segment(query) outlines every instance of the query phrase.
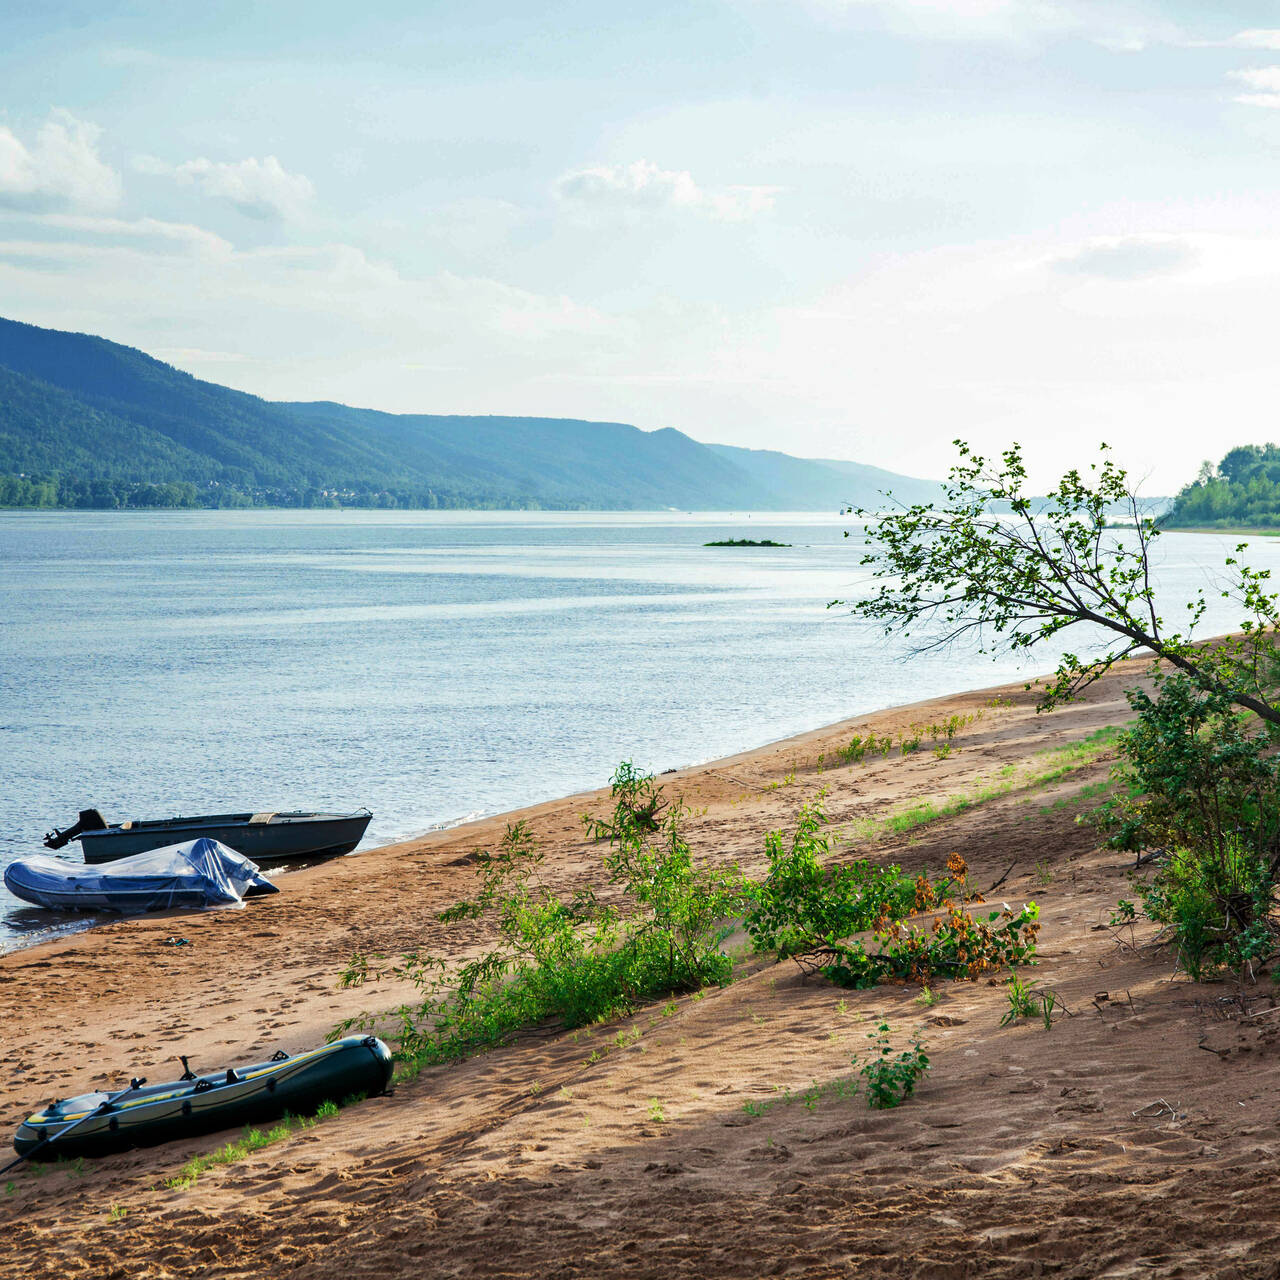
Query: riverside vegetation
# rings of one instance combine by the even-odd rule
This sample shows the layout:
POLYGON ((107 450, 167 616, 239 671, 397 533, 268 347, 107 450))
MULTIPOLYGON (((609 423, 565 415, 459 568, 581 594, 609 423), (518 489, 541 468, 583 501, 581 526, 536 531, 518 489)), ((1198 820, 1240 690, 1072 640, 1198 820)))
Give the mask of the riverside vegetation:
MULTIPOLYGON (((341 1024, 335 1035, 357 1026, 382 1031, 395 1045, 402 1076, 509 1042, 522 1032, 550 1022, 571 1029, 623 1016, 660 999, 734 981, 736 963, 724 944, 740 921, 756 954, 777 961, 789 959, 843 987, 866 988, 888 980, 965 979, 1034 960, 1037 907, 974 913, 982 898, 969 888, 964 860, 953 857, 943 875, 905 874, 899 866, 878 867, 865 860, 834 866, 820 798, 802 807, 790 837, 778 830, 767 837, 768 875, 754 882, 733 865, 714 869, 696 864, 684 833, 688 810, 665 796, 655 779, 624 762, 612 778, 612 814, 583 818, 587 833, 607 848, 601 858, 607 889, 558 894, 538 880, 542 858, 525 823, 510 824, 497 851, 478 854, 476 895, 439 913, 443 924, 489 917, 499 938, 496 947, 455 970, 441 958, 413 952, 387 964, 381 957, 353 956, 342 980, 349 987, 389 974, 414 984, 421 996, 386 1015, 360 1015, 341 1024), (914 927, 909 919, 925 910, 938 912, 929 929, 914 927)), ((869 1106, 884 1106, 889 1090, 905 1098, 929 1064, 919 1043, 894 1057, 884 1041, 865 1070, 869 1106)))
MULTIPOLYGON (((1016 444, 992 464, 957 440, 960 457, 944 486, 943 503, 911 505, 869 522, 865 564, 880 581, 879 591, 853 608, 894 634, 916 634, 925 649, 972 639, 982 652, 1023 651, 1081 625, 1115 642, 1088 658, 1066 651, 1053 676, 1039 687, 1039 708, 1046 710, 1073 698, 1121 659, 1143 650, 1152 653, 1151 692, 1137 687, 1127 693, 1137 721, 1117 739, 1116 795, 1097 816, 1113 846, 1133 851, 1154 870, 1136 878, 1136 896, 1187 973, 1196 979, 1227 972, 1250 982, 1280 954, 1275 898, 1280 869, 1280 596, 1269 590, 1269 573, 1249 567, 1238 544, 1213 589, 1240 602, 1243 614, 1237 634, 1205 643, 1193 634, 1207 607, 1203 589, 1187 606, 1180 624, 1169 627, 1161 616, 1153 583, 1151 547, 1161 532, 1107 452, 1085 472, 1069 470, 1042 505, 1027 496, 1025 463, 1016 444), (1105 513, 1119 503, 1132 517, 1132 531, 1110 532, 1105 513)), ((1268 450, 1234 450, 1222 463, 1230 478, 1277 461, 1268 450)), ((1136 919, 1136 906, 1123 903, 1129 919, 1136 919)))

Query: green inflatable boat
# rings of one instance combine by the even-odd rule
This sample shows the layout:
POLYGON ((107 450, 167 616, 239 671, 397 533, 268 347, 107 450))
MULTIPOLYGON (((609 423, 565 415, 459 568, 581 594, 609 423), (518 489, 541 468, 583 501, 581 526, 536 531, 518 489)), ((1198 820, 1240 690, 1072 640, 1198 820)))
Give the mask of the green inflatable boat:
POLYGON ((350 1036, 309 1051, 289 1055, 279 1052, 270 1061, 204 1074, 188 1071, 176 1081, 149 1086, 143 1078, 118 1093, 94 1092, 52 1103, 29 1117, 18 1129, 13 1144, 20 1157, 55 1159, 61 1157, 92 1156, 179 1139, 221 1129, 274 1120, 286 1113, 305 1116, 327 1101, 339 1102, 353 1095, 380 1095, 392 1079, 392 1057, 387 1045, 374 1036, 350 1036))

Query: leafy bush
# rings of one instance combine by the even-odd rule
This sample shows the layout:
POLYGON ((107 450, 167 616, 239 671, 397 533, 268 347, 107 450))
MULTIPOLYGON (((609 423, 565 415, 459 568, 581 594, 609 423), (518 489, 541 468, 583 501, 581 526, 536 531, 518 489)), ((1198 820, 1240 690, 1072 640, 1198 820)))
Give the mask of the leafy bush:
POLYGON ((917 981, 928 985, 937 978, 976 980, 980 975, 995 969, 1032 963, 1039 926, 1037 905, 1032 901, 1018 910, 991 911, 985 921, 953 905, 945 918, 935 919, 928 932, 898 921, 874 937, 877 949, 870 952, 862 941, 832 942, 810 958, 815 968, 840 986, 865 989, 888 980, 917 981))
POLYGON ((1135 885, 1146 917, 1168 928, 1181 965, 1194 980, 1224 969, 1250 973, 1276 950, 1272 900, 1280 861, 1280 758, 1276 754, 1276 732, 1250 714, 1241 714, 1227 695, 1203 689, 1183 674, 1160 679, 1155 697, 1136 689, 1127 695, 1139 718, 1120 740, 1122 791, 1098 813, 1112 846, 1134 851, 1155 847, 1163 858, 1151 880, 1135 885))
POLYGON ((1219 857, 1228 845, 1246 847, 1274 868, 1280 853, 1280 758, 1275 754, 1276 733, 1249 713, 1242 716, 1226 694, 1204 690, 1184 674, 1160 679, 1156 698, 1137 688, 1126 694, 1139 719, 1120 739, 1122 793, 1101 811, 1101 821, 1110 831, 1110 846, 1131 851, 1153 846, 1194 848, 1219 857))
POLYGON ((769 832, 765 838, 770 872, 753 890, 744 923, 755 948, 783 959, 807 953, 833 939, 842 938, 935 904, 937 890, 924 878, 914 882, 895 865, 880 869, 863 859, 848 865, 825 865, 820 859, 830 856, 830 838, 821 830, 826 817, 821 794, 813 801, 801 807, 789 846, 781 830, 769 832))
POLYGON ((894 1054, 891 1046, 889 1025, 882 1021, 874 1032, 866 1033, 873 1052, 869 1060, 861 1064, 857 1054, 851 1059, 864 1080, 868 1107, 875 1109, 894 1108, 913 1094, 917 1083, 929 1070, 929 1059, 920 1041, 915 1039, 909 1048, 894 1054))
POLYGON ((1271 917, 1274 882, 1266 863, 1239 842, 1227 839, 1222 847, 1191 851, 1180 847, 1171 850, 1149 883, 1137 885, 1147 917, 1170 928, 1180 964, 1195 981, 1225 968, 1252 976, 1255 968, 1270 959, 1276 950, 1276 927, 1271 917))
MULTIPOLYGON (((498 929, 498 946, 455 971, 441 958, 412 954, 390 972, 414 983, 423 998, 394 1010, 395 1030, 388 1030, 401 1059, 413 1067, 455 1059, 507 1041, 517 1032, 555 1018, 568 1028, 623 1014, 659 996, 730 981, 732 965, 720 946, 729 931, 724 922, 742 910, 742 882, 736 871, 696 868, 681 828, 687 812, 680 804, 667 805, 652 779, 624 763, 613 777, 613 816, 583 819, 590 834, 602 834, 613 845, 602 861, 618 903, 603 903, 591 888, 564 898, 537 881, 543 858, 523 821, 508 826, 498 853, 482 853, 478 859, 479 893, 439 914, 444 923, 490 916, 498 929)), ((347 1022, 336 1031, 382 1024, 379 1018, 367 1015, 347 1022)))
POLYGON ((770 832, 766 840, 770 869, 766 879, 754 888, 744 923, 756 950, 794 959, 806 970, 819 972, 841 986, 863 988, 890 979, 928 982, 935 977, 973 979, 990 969, 1028 963, 1034 953, 1038 909, 1033 902, 1018 911, 991 912, 984 922, 963 909, 981 898, 967 893, 967 865, 955 854, 948 862, 948 875, 935 881, 924 872, 912 879, 896 865, 880 868, 863 859, 847 865, 826 865, 819 859, 830 854, 829 838, 820 831, 825 816, 820 799, 802 807, 789 847, 781 831, 770 832), (904 923, 912 914, 939 907, 949 909, 927 932, 904 923), (873 933, 873 950, 852 935, 873 933))

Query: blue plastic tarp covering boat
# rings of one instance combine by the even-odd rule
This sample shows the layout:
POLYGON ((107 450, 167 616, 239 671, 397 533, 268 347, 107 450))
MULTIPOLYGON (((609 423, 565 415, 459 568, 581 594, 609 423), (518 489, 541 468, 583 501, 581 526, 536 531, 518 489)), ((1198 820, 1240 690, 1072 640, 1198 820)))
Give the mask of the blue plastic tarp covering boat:
POLYGON ((59 910, 105 910, 129 914, 178 908, 199 909, 242 906, 247 893, 277 893, 277 887, 261 874, 256 864, 216 840, 203 838, 131 856, 98 866, 84 866, 42 855, 14 861, 4 870, 4 884, 12 894, 30 903, 59 910))

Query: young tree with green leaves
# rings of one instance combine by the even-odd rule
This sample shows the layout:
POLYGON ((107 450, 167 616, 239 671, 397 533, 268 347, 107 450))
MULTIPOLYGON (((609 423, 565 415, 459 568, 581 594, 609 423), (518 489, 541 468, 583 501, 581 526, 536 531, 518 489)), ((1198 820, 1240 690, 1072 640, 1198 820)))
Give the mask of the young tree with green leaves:
POLYGON ((853 605, 854 613, 882 624, 889 635, 919 635, 919 652, 966 640, 976 642, 980 652, 1023 651, 1073 628, 1085 628, 1093 641, 1111 641, 1090 657, 1067 651, 1039 696, 1042 710, 1072 698, 1122 659, 1145 651, 1187 674, 1203 691, 1222 696, 1280 728, 1280 659, 1276 641, 1280 620, 1280 597, 1268 591, 1269 570, 1254 570, 1239 558, 1245 543, 1226 559, 1221 596, 1239 600, 1243 615, 1238 635, 1204 646, 1192 638, 1208 604, 1201 590, 1176 625, 1169 625, 1159 612, 1152 575, 1151 547, 1161 533, 1106 447, 1086 472, 1071 468, 1042 500, 1030 496, 1021 448, 1014 444, 993 464, 957 440, 960 458, 944 484, 944 500, 874 515, 860 509, 852 513, 867 519, 868 549, 861 562, 880 583, 875 593, 853 605), (1107 513, 1120 504, 1128 514, 1133 529, 1112 529, 1107 513))

